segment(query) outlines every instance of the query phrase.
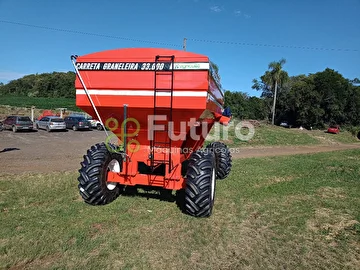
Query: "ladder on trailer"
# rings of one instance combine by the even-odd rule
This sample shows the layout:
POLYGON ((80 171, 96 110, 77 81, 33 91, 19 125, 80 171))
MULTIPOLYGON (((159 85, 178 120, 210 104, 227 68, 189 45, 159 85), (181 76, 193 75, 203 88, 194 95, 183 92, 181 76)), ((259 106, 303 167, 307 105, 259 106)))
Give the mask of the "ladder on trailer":
POLYGON ((163 56, 157 55, 155 58, 155 67, 159 67, 163 66, 166 68, 160 69, 155 69, 154 76, 154 112, 153 114, 155 118, 153 122, 154 126, 159 125, 165 126, 163 130, 153 130, 153 136, 151 142, 150 140, 152 153, 151 166, 153 170, 158 166, 163 164, 167 165, 169 174, 172 169, 171 146, 171 139, 169 135, 169 122, 172 122, 174 79, 174 55, 168 56, 163 56), (161 149, 164 154, 164 159, 155 159, 157 149, 161 149), (160 104, 160 96, 162 101, 160 104))

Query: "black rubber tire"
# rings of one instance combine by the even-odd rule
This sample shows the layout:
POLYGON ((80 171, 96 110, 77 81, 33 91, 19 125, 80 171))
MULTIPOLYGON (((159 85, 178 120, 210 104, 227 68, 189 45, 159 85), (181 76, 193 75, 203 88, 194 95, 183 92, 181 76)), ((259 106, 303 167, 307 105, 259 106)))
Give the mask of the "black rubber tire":
POLYGON ((102 130, 103 129, 101 124, 97 124, 97 130, 102 130))
POLYGON ((15 134, 17 131, 17 130, 16 126, 14 126, 13 125, 12 130, 15 134))
POLYGON ((76 125, 72 126, 73 131, 77 131, 79 129, 75 126, 76 125))
POLYGON ((209 150, 214 152, 216 165, 215 164, 216 170, 216 178, 220 180, 224 179, 230 174, 232 165, 232 157, 230 152, 228 148, 224 143, 220 142, 213 142, 205 147, 209 150))
POLYGON ((88 150, 86 155, 84 155, 84 160, 81 164, 81 168, 79 171, 80 175, 78 178, 79 183, 78 186, 80 193, 85 202, 92 205, 102 205, 107 204, 115 200, 120 194, 122 187, 121 185, 117 185, 114 189, 110 190, 107 186, 107 171, 109 163, 114 159, 118 160, 121 166, 122 162, 121 155, 114 153, 110 153, 104 143, 100 143, 93 146, 88 150))
POLYGON ((47 132, 51 132, 51 128, 50 130, 49 126, 47 126, 46 129, 47 132))
POLYGON ((216 184, 215 177, 215 157, 213 152, 200 150, 199 151, 193 152, 189 160, 186 176, 185 198, 184 203, 184 210, 186 214, 196 217, 207 217, 211 216, 213 208, 215 195, 215 188, 216 184))

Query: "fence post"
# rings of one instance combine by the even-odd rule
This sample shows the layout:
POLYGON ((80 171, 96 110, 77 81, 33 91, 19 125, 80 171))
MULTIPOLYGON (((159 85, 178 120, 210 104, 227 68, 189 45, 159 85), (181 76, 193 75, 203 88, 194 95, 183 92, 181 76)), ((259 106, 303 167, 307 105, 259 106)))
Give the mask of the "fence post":
POLYGON ((31 109, 31 120, 34 121, 34 111, 36 107, 34 106, 32 106, 31 109))

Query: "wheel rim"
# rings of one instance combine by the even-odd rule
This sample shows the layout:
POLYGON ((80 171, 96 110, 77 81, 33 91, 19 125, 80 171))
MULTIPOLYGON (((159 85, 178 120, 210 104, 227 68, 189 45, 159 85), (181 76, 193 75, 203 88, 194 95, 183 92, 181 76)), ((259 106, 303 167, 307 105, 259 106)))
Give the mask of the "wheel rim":
MULTIPOLYGON (((120 164, 118 160, 114 159, 112 160, 111 160, 107 167, 107 170, 112 172, 119 173, 120 171, 120 164)), ((118 183, 116 182, 110 182, 106 181, 107 188, 110 190, 114 190, 117 186, 118 183)))
POLYGON ((212 171, 211 186, 211 198, 212 202, 214 200, 215 190, 215 186, 216 176, 215 169, 214 167, 212 171))

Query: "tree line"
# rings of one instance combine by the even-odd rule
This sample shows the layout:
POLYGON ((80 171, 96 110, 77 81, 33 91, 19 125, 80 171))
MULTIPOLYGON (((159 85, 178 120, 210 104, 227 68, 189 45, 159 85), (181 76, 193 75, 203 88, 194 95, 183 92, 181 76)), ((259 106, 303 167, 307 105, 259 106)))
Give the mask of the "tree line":
POLYGON ((70 98, 75 98, 75 88, 74 84, 75 78, 75 73, 70 71, 68 72, 59 72, 36 74, 27 75, 19 79, 13 80, 6 84, 0 85, 0 95, 8 95, 21 96, 36 97, 59 98, 59 97, 70 98))
POLYGON ((328 125, 336 124, 341 125, 360 126, 360 80, 356 78, 352 80, 344 78, 340 73, 332 69, 327 68, 323 71, 307 75, 289 76, 287 72, 283 70, 283 66, 286 62, 284 58, 279 61, 270 63, 267 71, 258 79, 254 79, 252 88, 261 91, 261 98, 250 97, 243 93, 237 92, 226 91, 225 94, 226 105, 231 108, 233 115, 241 119, 249 119, 268 120, 275 124, 285 121, 294 126, 302 126, 306 128, 322 128, 328 125))

